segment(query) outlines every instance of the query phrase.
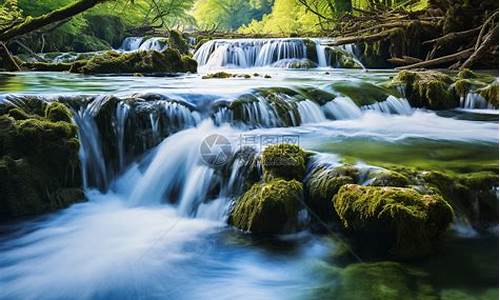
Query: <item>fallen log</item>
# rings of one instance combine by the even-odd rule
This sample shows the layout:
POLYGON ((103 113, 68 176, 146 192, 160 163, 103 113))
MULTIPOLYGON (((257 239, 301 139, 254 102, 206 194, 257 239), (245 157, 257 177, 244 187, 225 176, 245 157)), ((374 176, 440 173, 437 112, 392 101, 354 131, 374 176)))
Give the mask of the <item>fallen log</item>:
POLYGON ((460 68, 463 69, 472 67, 475 63, 487 53, 489 48, 494 42, 495 37, 497 37, 499 33, 499 25, 497 24, 493 30, 492 30, 486 35, 484 40, 479 47, 473 53, 462 65, 460 68))
POLYGON ((395 70, 402 70, 416 68, 424 68, 438 65, 458 61, 456 60, 464 59, 471 55, 473 52, 474 54, 474 48, 470 48, 459 52, 434 59, 433 59, 405 66, 395 68, 397 69, 395 70))
POLYGON ((399 28, 394 28, 392 29, 387 30, 374 34, 370 35, 362 36, 347 37, 339 38, 333 41, 327 43, 327 45, 332 46, 338 46, 346 44, 350 44, 364 42, 371 42, 381 40, 386 38, 392 34, 400 30, 399 28))
POLYGON ((483 26, 480 26, 469 30, 458 32, 452 32, 440 37, 431 40, 425 41, 424 40, 423 45, 438 44, 443 44, 459 39, 464 39, 472 36, 478 32, 481 28, 483 26))
POLYGON ((0 69, 4 69, 8 71, 21 71, 21 69, 19 65, 11 54, 10 52, 4 43, 0 42, 0 69))

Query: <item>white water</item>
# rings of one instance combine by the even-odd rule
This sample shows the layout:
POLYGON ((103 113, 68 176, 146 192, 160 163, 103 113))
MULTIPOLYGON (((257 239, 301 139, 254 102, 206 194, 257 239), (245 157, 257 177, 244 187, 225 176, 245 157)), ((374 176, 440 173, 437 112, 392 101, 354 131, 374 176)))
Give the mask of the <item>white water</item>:
POLYGON ((168 46, 165 38, 161 37, 155 37, 145 40, 141 37, 128 37, 124 39, 119 50, 124 51, 136 51, 140 50, 143 51, 152 50, 161 51, 165 50, 168 46))
POLYGON ((460 102, 462 108, 467 109, 493 109, 493 107, 480 95, 476 93, 468 92, 470 93, 467 93, 466 97, 461 97, 460 102))
MULTIPOLYGON (((326 51, 327 46, 323 45, 324 40, 318 39, 286 38, 278 39, 249 39, 213 40, 205 43, 194 53, 194 58, 202 68, 245 68, 271 66, 281 68, 287 68, 292 66, 296 68, 310 68, 311 62, 306 59, 311 56, 307 53, 308 49, 305 43, 309 42, 314 44, 317 60, 312 63, 320 67, 328 67, 326 51)), ((340 47, 338 48, 354 58, 356 62, 363 66, 355 57, 352 48, 346 48, 340 47)))

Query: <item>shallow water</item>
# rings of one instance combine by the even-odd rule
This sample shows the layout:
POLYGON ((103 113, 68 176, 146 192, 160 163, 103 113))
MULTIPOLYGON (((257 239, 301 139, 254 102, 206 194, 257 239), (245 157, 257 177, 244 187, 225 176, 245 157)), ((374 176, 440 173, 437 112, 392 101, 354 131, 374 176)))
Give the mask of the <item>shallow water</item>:
MULTIPOLYGON (((170 136, 141 159, 130 165, 122 175, 113 181, 111 190, 104 194, 90 189, 86 193, 88 201, 46 216, 2 225, 0 229, 0 299, 307 299, 328 298, 335 294, 335 288, 340 279, 337 271, 347 267, 332 255, 342 242, 335 236, 304 231, 293 235, 270 238, 253 237, 228 227, 225 222, 226 213, 232 199, 221 197, 207 201, 208 188, 203 180, 211 176, 210 169, 200 164, 199 145, 206 136, 216 133, 227 137, 235 150, 240 144, 242 135, 260 137, 297 136, 301 146, 309 150, 332 154, 331 158, 379 166, 394 164, 460 172, 498 169, 498 111, 470 110, 455 110, 438 113, 424 110, 413 110, 407 115, 392 115, 376 111, 363 111, 355 118, 314 122, 313 118, 298 127, 245 129, 241 127, 217 126, 205 119, 194 128, 187 129, 170 136), (181 200, 175 204, 167 204, 163 196, 180 185, 181 200)), ((287 87, 310 86, 324 89, 333 82, 363 82, 380 83, 390 79, 394 72, 323 69, 311 71, 297 71, 263 68, 231 71, 248 74, 259 73, 260 77, 203 80, 200 75, 186 75, 175 77, 86 76, 62 73, 0 73, 0 100, 9 94, 50 96, 67 95, 96 95, 109 94, 125 96, 137 93, 153 92, 180 98, 194 104, 229 98, 257 87, 287 87), (271 79, 262 78, 266 74, 271 75, 271 79)), ((443 299, 455 299, 466 296, 472 299, 498 299, 498 231, 487 234, 464 234, 464 228, 453 227, 442 248, 432 259, 412 263, 411 267, 425 273, 435 292, 443 299)), ((407 289, 417 289, 409 282, 407 289)), ((259 142, 252 146, 264 146, 259 142)))

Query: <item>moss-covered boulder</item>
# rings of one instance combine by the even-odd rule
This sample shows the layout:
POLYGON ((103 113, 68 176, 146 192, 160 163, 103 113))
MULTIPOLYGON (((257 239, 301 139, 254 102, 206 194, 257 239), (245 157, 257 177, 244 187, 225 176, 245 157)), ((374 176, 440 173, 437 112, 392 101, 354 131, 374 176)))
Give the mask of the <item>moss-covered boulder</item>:
POLYGON ((332 199, 343 185, 355 183, 358 181, 359 171, 355 166, 346 165, 331 168, 324 166, 319 166, 310 171, 305 181, 306 197, 306 204, 320 217, 325 220, 331 220, 335 214, 335 210, 332 201, 332 199))
POLYGON ((306 170, 306 162, 307 156, 303 149, 296 145, 288 144, 277 144, 266 147, 261 156, 261 160, 264 171, 264 177, 268 180, 275 178, 281 178, 289 180, 294 179, 301 181, 304 177, 306 170))
POLYGON ((404 258, 410 258, 428 255, 432 251, 434 243, 438 241, 443 232, 447 229, 453 218, 453 209, 440 195, 423 195, 413 189, 408 188, 363 186, 351 184, 342 186, 334 200, 334 207, 345 229, 349 232, 363 236, 370 236, 375 239, 377 243, 386 245, 386 250, 395 257, 404 258))
POLYGON ((496 191, 498 188, 498 182, 499 178, 498 174, 490 171, 485 171, 462 174, 447 174, 442 172, 432 171, 425 171, 418 174, 417 180, 422 180, 426 187, 435 193, 441 194, 458 212, 466 217, 474 228, 478 230, 485 230, 493 226, 498 225, 499 217, 498 212, 499 206, 496 191))
POLYGON ((369 105, 378 102, 387 100, 388 95, 397 95, 396 91, 391 88, 387 88, 364 81, 359 81, 347 80, 345 81, 340 81, 333 83, 330 87, 333 91, 337 93, 350 98, 359 106, 369 105))
POLYGON ((384 186, 401 187, 405 187, 410 184, 408 178, 402 174, 398 172, 387 170, 382 169, 380 170, 376 170, 369 173, 368 184, 372 186, 384 186))
POLYGON ((485 87, 478 90, 479 94, 480 95, 493 107, 496 109, 500 108, 499 107, 499 85, 498 80, 495 80, 495 81, 485 87))
POLYGON ((298 209, 302 198, 303 188, 301 183, 295 180, 288 181, 280 179, 276 179, 265 183, 256 183, 241 197, 237 201, 230 214, 229 223, 237 228, 257 234, 274 234, 290 232, 294 230, 296 226, 298 209))
POLYGON ((81 189, 81 178, 79 168, 79 144, 76 127, 72 122, 70 110, 60 103, 48 103, 35 98, 25 100, 21 106, 6 104, 0 105, 0 196, 0 216, 7 218, 43 213, 55 209, 65 207, 74 202, 83 200, 83 193, 81 189))
POLYGON ((339 272, 339 280, 338 284, 334 286, 329 298, 334 299, 339 299, 362 300, 368 299, 375 300, 389 300, 410 299, 429 300, 438 298, 430 282, 427 274, 418 270, 409 268, 396 262, 379 262, 375 263, 359 263, 350 265, 339 272))
POLYGON ((72 72, 88 74, 113 73, 125 73, 129 74, 140 73, 168 73, 189 72, 196 73, 197 63, 193 59, 186 55, 182 55, 175 49, 168 48, 162 52, 154 51, 142 51, 122 53, 113 51, 109 51, 85 61, 79 61, 74 63, 70 71, 72 72))
POLYGON ((331 64, 332 67, 340 68, 355 69, 361 69, 363 66, 358 63, 356 59, 350 54, 343 50, 337 47, 333 48, 332 49, 331 47, 326 49, 327 56, 329 56, 331 60, 330 64, 331 64))
POLYGON ((424 107, 432 109, 447 109, 457 107, 459 104, 459 97, 450 86, 454 83, 453 78, 443 73, 434 71, 400 71, 394 78, 392 81, 392 85, 401 85, 404 89, 404 94, 413 107, 424 107))

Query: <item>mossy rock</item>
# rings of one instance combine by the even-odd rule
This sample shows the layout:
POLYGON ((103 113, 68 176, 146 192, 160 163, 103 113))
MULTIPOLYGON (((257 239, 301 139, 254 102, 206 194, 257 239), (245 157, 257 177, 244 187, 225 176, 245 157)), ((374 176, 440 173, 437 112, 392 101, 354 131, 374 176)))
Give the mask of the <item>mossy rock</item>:
POLYGON ((329 168, 324 166, 319 166, 312 170, 308 175, 305 182, 306 192, 306 203, 318 216, 324 220, 332 220, 335 215, 335 210, 331 199, 336 195, 340 188, 345 185, 355 183, 358 181, 359 171, 355 166, 345 165, 333 168, 329 168))
POLYGON ((202 76, 202 79, 225 79, 229 78, 234 77, 234 74, 229 73, 225 72, 215 72, 217 73, 212 73, 202 76))
POLYGON ((169 33, 168 44, 170 48, 177 49, 180 53, 185 55, 189 54, 189 46, 182 34, 182 33, 176 30, 170 30, 169 33))
MULTIPOLYGON (((88 25, 87 28, 88 34, 93 35, 98 38, 106 42, 113 47, 116 48, 120 47, 122 42, 125 37, 126 31, 128 26, 124 23, 125 19, 118 16, 108 15, 101 15, 89 14, 85 16, 88 25)), ((95 51, 98 49, 90 50, 91 51, 95 51)))
POLYGON ((35 98, 21 98, 0 104, 0 165, 0 192, 3 196, 0 200, 0 216, 8 218, 37 214, 68 206, 70 204, 84 199, 81 188, 81 180, 79 156, 79 143, 76 126, 72 122, 72 115, 68 108, 61 103, 54 102, 48 103, 35 98))
POLYGON ((348 53, 338 48, 327 48, 327 50, 326 50, 328 54, 331 58, 331 66, 337 68, 357 69, 361 69, 363 67, 357 63, 355 59, 348 53))
POLYGON ((448 174, 441 172, 434 171, 430 172, 422 172, 418 175, 427 187, 433 191, 442 195, 456 210, 465 215, 472 225, 478 230, 483 230, 487 229, 493 225, 497 225, 499 220, 498 209, 498 201, 495 190, 498 188, 498 174, 487 171, 464 174, 448 174))
POLYGON ((352 264, 343 269, 339 273, 339 282, 333 289, 330 299, 339 299, 362 300, 368 299, 373 300, 397 300, 401 299, 430 300, 437 300, 438 298, 429 280, 429 276, 425 273, 418 270, 409 268, 396 262, 377 262, 375 263, 362 263, 352 264))
POLYGON ((129 74, 140 73, 170 73, 187 72, 196 73, 196 62, 191 58, 187 56, 183 56, 175 49, 168 48, 162 52, 154 51, 142 51, 123 53, 109 51, 94 57, 86 61, 75 62, 70 71, 72 72, 88 74, 113 73, 125 73, 129 74))
POLYGON ((342 81, 335 83, 330 86, 332 90, 350 98, 359 106, 369 105, 378 102, 386 100, 388 96, 394 94, 392 90, 367 82, 363 81, 354 81, 342 81))
POLYGON ((276 234, 290 232, 294 230, 296 226, 298 209, 302 198, 303 188, 301 183, 294 180, 288 181, 280 179, 276 179, 265 183, 258 183, 253 185, 242 197, 238 199, 230 214, 229 223, 237 228, 257 234, 276 234))
POLYGON ((351 184, 342 187, 333 201, 335 209, 344 227, 347 231, 355 234, 370 235, 375 238, 379 236, 378 243, 386 243, 388 253, 398 258, 413 258, 427 255, 431 253, 434 245, 443 233, 447 229, 453 218, 453 209, 440 195, 423 195, 413 189, 408 188, 363 186, 351 184))
POLYGON ((483 88, 478 90, 479 94, 480 95, 491 105, 496 109, 500 108, 499 107, 499 84, 497 80, 483 88))
POLYGON ((281 178, 289 180, 294 179, 301 181, 304 177, 306 170, 306 153, 299 146, 290 144, 277 144, 266 147, 261 156, 261 160, 264 171, 264 177, 268 180, 276 178, 281 178))
POLYGON ((313 101, 319 105, 323 105, 333 100, 336 96, 333 94, 318 88, 310 87, 300 87, 296 89, 298 90, 298 92, 305 98, 309 100, 313 101))
POLYGON ((318 62, 318 59, 316 47, 316 42, 312 41, 314 40, 307 39, 303 41, 306 47, 306 58, 313 62, 318 62))
POLYGON ((402 85, 404 89, 404 94, 405 96, 413 107, 424 107, 432 109, 448 109, 457 107, 459 104, 459 97, 451 87, 454 81, 453 78, 443 73, 434 71, 400 71, 394 78, 391 83, 394 85, 402 85))
POLYGON ((402 174, 394 171, 386 170, 376 170, 369 173, 369 185, 374 186, 384 186, 401 187, 405 187, 410 184, 408 178, 402 174))

